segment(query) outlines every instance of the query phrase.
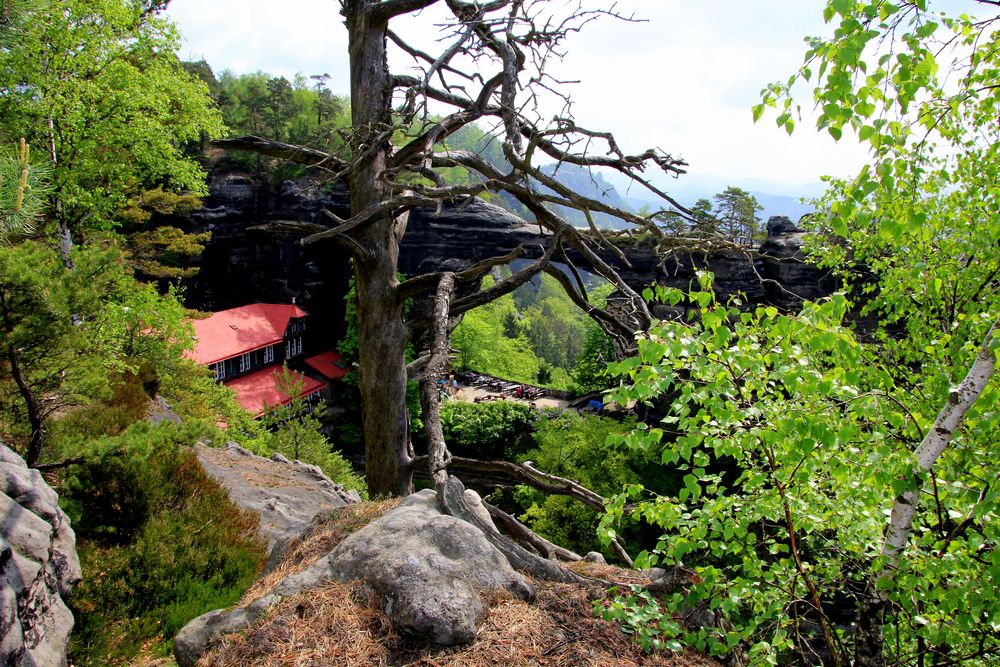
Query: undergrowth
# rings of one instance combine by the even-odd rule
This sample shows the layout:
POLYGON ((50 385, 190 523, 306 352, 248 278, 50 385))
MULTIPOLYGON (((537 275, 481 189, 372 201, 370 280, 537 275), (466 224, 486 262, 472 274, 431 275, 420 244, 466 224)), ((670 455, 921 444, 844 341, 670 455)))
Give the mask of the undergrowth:
POLYGON ((74 522, 84 577, 69 601, 76 620, 69 657, 74 665, 125 665, 139 652, 168 655, 172 638, 188 620, 210 610, 234 604, 255 579, 265 558, 265 546, 255 538, 256 516, 238 509, 219 486, 202 471, 193 452, 181 445, 192 444, 198 435, 193 427, 138 423, 120 435, 99 440, 84 456, 86 462, 71 467, 63 486, 63 503, 74 522))

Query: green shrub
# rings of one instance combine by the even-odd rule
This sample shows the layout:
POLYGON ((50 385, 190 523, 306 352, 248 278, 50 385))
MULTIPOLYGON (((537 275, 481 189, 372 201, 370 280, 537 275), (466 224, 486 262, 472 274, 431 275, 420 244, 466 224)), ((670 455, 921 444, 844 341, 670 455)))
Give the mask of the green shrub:
POLYGON ((219 485, 202 471, 193 451, 180 446, 194 441, 198 430, 172 424, 152 425, 140 422, 120 436, 99 441, 85 456, 85 463, 71 467, 63 491, 63 501, 75 524, 84 578, 69 600, 77 620, 71 647, 71 659, 78 665, 127 664, 142 648, 167 653, 170 640, 187 621, 207 611, 235 603, 256 577, 265 557, 265 548, 254 536, 257 518, 233 505, 219 485))
POLYGON ((531 435, 534 419, 538 416, 536 410, 527 405, 510 401, 500 401, 477 404, 452 401, 444 404, 441 410, 441 421, 445 439, 450 452, 454 455, 484 459, 498 459, 513 460, 533 446, 531 435))

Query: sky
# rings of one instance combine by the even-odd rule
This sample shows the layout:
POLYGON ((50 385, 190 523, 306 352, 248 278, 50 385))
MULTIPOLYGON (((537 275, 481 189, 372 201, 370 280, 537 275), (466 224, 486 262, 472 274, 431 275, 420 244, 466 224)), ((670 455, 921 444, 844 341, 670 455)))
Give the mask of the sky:
MULTIPOLYGON (((810 91, 799 91, 803 117, 791 138, 775 125, 772 114, 753 124, 750 110, 766 83, 787 79, 802 63, 805 36, 829 34, 833 28, 822 23, 823 0, 619 0, 618 11, 645 20, 640 23, 608 20, 593 23, 567 41, 565 58, 558 64, 561 78, 580 81, 567 88, 575 100, 574 113, 580 126, 612 131, 624 149, 636 153, 652 145, 689 162, 688 175, 670 184, 672 192, 706 188, 716 191, 730 185, 781 195, 815 194, 822 174, 845 176, 858 171, 866 152, 847 137, 838 142, 814 129, 810 91)), ((179 55, 185 59, 205 59, 217 74, 223 70, 244 73, 260 70, 290 78, 297 74, 331 74, 330 87, 339 94, 348 92, 347 37, 336 0, 172 0, 167 13, 178 23, 184 41, 179 55)), ((428 11, 398 23, 393 29, 412 42, 433 49, 436 32, 433 14, 428 11)), ((405 69, 410 62, 399 60, 397 70, 405 69)))

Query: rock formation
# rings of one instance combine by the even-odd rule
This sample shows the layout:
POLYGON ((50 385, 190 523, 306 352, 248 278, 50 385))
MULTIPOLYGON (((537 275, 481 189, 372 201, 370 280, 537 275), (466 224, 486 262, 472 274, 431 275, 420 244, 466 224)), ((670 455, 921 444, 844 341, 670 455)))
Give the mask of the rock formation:
MULTIPOLYGON (((175 655, 181 667, 194 664, 215 639, 226 633, 238 632, 256 622, 272 606, 284 599, 322 586, 329 581, 364 581, 380 598, 382 607, 398 632, 419 636, 443 646, 472 642, 486 611, 483 595, 502 590, 524 600, 534 599, 534 591, 525 579, 511 568, 506 558, 471 524, 441 513, 434 490, 425 490, 408 497, 396 508, 343 540, 328 555, 317 560, 306 569, 282 579, 263 597, 244 607, 210 612, 190 622, 175 638, 175 655)), ((471 504, 478 505, 488 520, 488 515, 475 492, 465 491, 471 504)))
POLYGON ((15 667, 53 667, 66 664, 66 653, 69 635, 73 625, 73 616, 63 600, 81 578, 81 568, 76 552, 75 537, 68 518, 58 506, 58 497, 36 470, 28 468, 22 458, 0 443, 0 664, 15 667))
MULTIPOLYGON (((259 183, 247 174, 214 172, 210 176, 210 196, 193 215, 195 232, 211 231, 213 236, 200 260, 201 272, 188 289, 188 301, 202 309, 219 309, 241 305, 249 301, 291 301, 293 297, 311 313, 317 325, 338 334, 343 318, 342 298, 351 271, 346 256, 335 242, 304 247, 297 243, 304 234, 302 223, 330 225, 324 209, 344 218, 349 214, 347 192, 307 177, 286 181, 276 188, 259 183), (255 286, 249 294, 246 285, 255 286)), ((617 268, 628 283, 638 290, 652 283, 687 288, 700 268, 716 273, 715 287, 721 299, 741 291, 754 303, 765 302, 785 308, 795 308, 801 300, 829 294, 834 284, 827 273, 802 262, 802 231, 786 218, 775 218, 768 222, 768 238, 752 261, 741 251, 683 254, 663 262, 650 245, 639 244, 624 248, 630 266, 626 266, 610 248, 600 251, 601 256, 617 268)), ((460 270, 480 260, 510 251, 522 244, 528 251, 526 258, 540 255, 546 235, 512 214, 477 198, 456 206, 412 211, 401 247, 399 269, 407 275, 446 270, 460 270)))
POLYGON ((362 501, 356 490, 346 490, 326 477, 318 467, 287 459, 278 453, 270 459, 257 456, 231 442, 227 447, 221 449, 197 445, 195 449, 199 462, 208 475, 217 480, 238 507, 256 513, 260 518, 258 533, 269 547, 269 568, 280 558, 288 544, 308 529, 315 517, 328 514, 336 508, 362 501))

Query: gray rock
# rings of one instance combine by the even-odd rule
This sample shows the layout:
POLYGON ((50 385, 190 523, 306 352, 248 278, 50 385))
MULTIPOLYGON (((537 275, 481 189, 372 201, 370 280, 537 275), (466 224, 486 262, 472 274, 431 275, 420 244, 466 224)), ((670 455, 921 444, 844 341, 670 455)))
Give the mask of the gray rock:
POLYGON ((221 449, 197 445, 195 451, 204 470, 224 487, 232 501, 243 509, 252 511, 260 517, 259 534, 269 546, 270 566, 283 553, 285 548, 305 531, 317 515, 327 515, 336 508, 361 501, 356 491, 348 492, 330 480, 316 467, 297 462, 259 457, 233 443, 221 449))
POLYGON ((36 470, 29 469, 17 454, 0 443, 0 577, 0 664, 21 667, 56 667, 66 664, 66 650, 74 619, 62 598, 70 593, 82 576, 75 548, 75 538, 68 518, 58 506, 58 497, 36 470))
POLYGON ((173 644, 175 659, 180 667, 193 667, 215 639, 226 634, 237 632, 253 624, 272 606, 281 600, 275 596, 266 596, 243 608, 238 607, 231 610, 215 610, 197 617, 184 626, 175 638, 173 644))
POLYGON ((154 424, 158 424, 166 422, 174 424, 181 424, 181 419, 166 400, 162 396, 158 396, 152 401, 148 410, 146 420, 154 424))
POLYGON ((586 554, 582 559, 586 562, 604 564, 606 564, 606 561, 603 555, 600 552, 592 551, 586 554))
POLYGON ((505 557, 472 525, 441 513, 434 491, 428 489, 407 497, 399 507, 345 539, 330 554, 299 574, 290 576, 275 587, 274 593, 286 596, 314 587, 329 579, 341 581, 364 580, 381 597, 384 610, 399 632, 426 638, 441 646, 472 642, 486 610, 478 594, 485 590, 505 590, 522 599, 533 599, 534 593, 524 578, 512 569, 505 557))
MULTIPOLYGON (((320 587, 331 581, 365 581, 379 596, 384 610, 398 632, 420 637, 441 645, 450 645, 471 642, 486 611, 481 594, 488 591, 505 590, 523 600, 534 599, 535 594, 525 579, 513 570, 503 555, 472 525, 441 513, 433 490, 424 490, 405 499, 400 506, 345 539, 332 551, 301 572, 289 576, 277 583, 266 597, 247 608, 213 612, 193 621, 182 630, 175 641, 175 654, 181 667, 192 665, 221 634, 240 631, 262 615, 267 607, 283 599, 320 587)), ((478 496, 472 493, 469 501, 479 502, 478 496)))

